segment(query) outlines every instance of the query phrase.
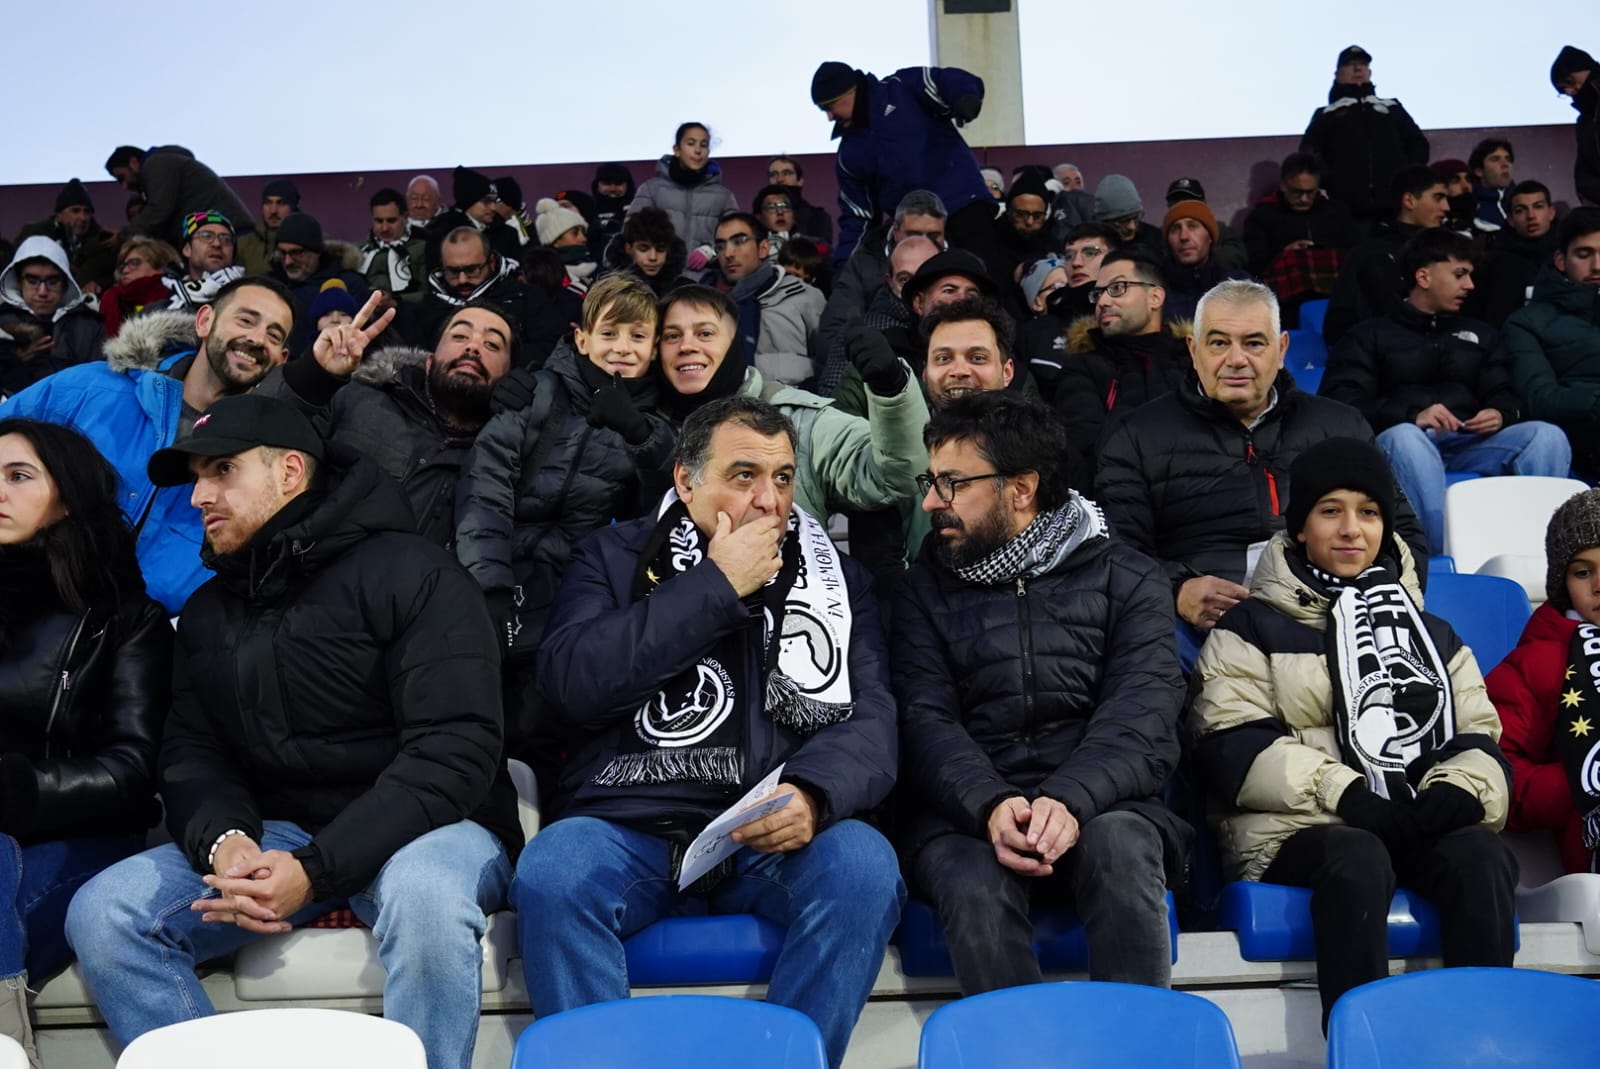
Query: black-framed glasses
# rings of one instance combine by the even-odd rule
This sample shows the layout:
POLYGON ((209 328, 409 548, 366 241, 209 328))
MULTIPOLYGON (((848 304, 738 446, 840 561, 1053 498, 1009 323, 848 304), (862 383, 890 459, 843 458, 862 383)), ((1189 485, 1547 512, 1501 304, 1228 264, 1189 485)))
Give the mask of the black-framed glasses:
POLYGON ((749 234, 741 233, 730 235, 727 239, 718 239, 713 242, 713 251, 720 254, 730 247, 736 249, 742 248, 756 240, 749 234))
POLYGON ((63 287, 65 279, 63 275, 57 274, 48 276, 28 273, 22 273, 21 278, 22 287, 26 289, 40 289, 52 291, 63 287))
POLYGON ((1048 218, 1048 211, 1030 211, 1014 208, 1010 208, 1011 215, 1020 222, 1041 222, 1048 218))
POLYGON ((445 278, 457 277, 467 279, 487 270, 488 262, 480 262, 459 267, 453 267, 446 265, 440 266, 440 273, 445 278))
POLYGON ((921 496, 925 497, 931 491, 936 491, 941 501, 947 505, 952 503, 961 486, 970 483, 987 479, 1004 479, 1009 477, 1006 473, 992 472, 979 475, 963 477, 955 477, 945 474, 936 476, 926 473, 917 475, 916 480, 921 496))
POLYGON ((1102 295, 1108 295, 1114 299, 1119 299, 1125 295, 1129 287, 1136 286, 1150 288, 1156 288, 1156 284, 1142 281, 1126 280, 1118 280, 1104 287, 1094 287, 1089 292, 1089 303, 1096 304, 1102 295))

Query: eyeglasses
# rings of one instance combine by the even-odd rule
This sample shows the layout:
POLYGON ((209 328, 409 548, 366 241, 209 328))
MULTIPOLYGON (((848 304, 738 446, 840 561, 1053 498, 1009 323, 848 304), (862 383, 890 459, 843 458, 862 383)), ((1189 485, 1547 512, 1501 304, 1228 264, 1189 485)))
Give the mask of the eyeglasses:
POLYGON ((947 475, 936 476, 926 473, 917 475, 916 480, 921 496, 925 497, 931 491, 935 491, 944 504, 952 504, 960 487, 969 483, 989 479, 1004 479, 1010 477, 1003 473, 993 472, 979 475, 958 478, 947 475))
POLYGON ((1009 213, 1019 221, 1028 222, 1041 222, 1048 217, 1048 211, 1028 211, 1012 208, 1009 213))
POLYGON ((453 267, 443 264, 440 269, 441 275, 448 279, 452 277, 469 278, 483 272, 489 267, 486 261, 459 267, 453 267))
POLYGON ((1069 262, 1074 262, 1080 259, 1091 260, 1103 255, 1106 251, 1103 247, 1096 245, 1088 245, 1073 249, 1068 249, 1063 252, 1069 262))
POLYGON ((232 246, 236 243, 234 236, 230 234, 202 231, 198 231, 190 236, 190 240, 205 245, 215 245, 232 246))
POLYGON ((23 287, 50 290, 61 288, 64 284, 64 276, 59 274, 48 276, 24 273, 21 277, 23 287))
POLYGON ((730 247, 737 249, 745 246, 753 242, 754 238, 750 234, 741 233, 733 235, 727 239, 718 239, 714 241, 713 248, 716 253, 721 253, 730 247))
POLYGON ((762 205, 762 210, 766 212, 787 211, 791 209, 792 205, 786 201, 777 201, 769 200, 762 205))
POLYGON ((129 256, 122 260, 118 266, 118 270, 141 267, 147 265, 147 261, 140 257, 136 256, 129 256))
POLYGON ((1125 295, 1129 287, 1136 286, 1150 288, 1156 288, 1156 284, 1140 281, 1120 280, 1103 287, 1094 287, 1089 292, 1089 302, 1093 304, 1097 303, 1102 295, 1108 295, 1114 299, 1119 299, 1125 295))
POLYGON ((298 258, 318 255, 314 249, 294 247, 287 248, 280 244, 275 250, 275 255, 284 258, 298 258))

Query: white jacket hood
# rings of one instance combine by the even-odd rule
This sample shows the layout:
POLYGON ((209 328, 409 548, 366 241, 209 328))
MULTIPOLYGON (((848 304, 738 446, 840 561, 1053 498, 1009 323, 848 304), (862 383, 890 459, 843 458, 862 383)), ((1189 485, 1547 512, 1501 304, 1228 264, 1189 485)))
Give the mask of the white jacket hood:
POLYGON ((52 321, 57 321, 85 302, 85 296, 71 273, 68 257, 62 246, 52 238, 36 234, 22 242, 11 261, 0 273, 0 301, 24 309, 28 308, 21 291, 19 265, 28 260, 45 259, 57 267, 65 277, 65 291, 62 302, 55 311, 52 321))

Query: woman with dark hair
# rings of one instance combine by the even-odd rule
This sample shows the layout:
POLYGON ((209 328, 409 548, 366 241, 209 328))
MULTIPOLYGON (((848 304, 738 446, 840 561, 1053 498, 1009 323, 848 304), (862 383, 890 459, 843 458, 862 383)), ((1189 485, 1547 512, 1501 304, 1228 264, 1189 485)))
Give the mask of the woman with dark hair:
POLYGON ((722 183, 720 166, 710 160, 711 136, 707 127, 697 122, 685 122, 677 128, 671 153, 660 158, 656 175, 641 185, 628 209, 629 217, 650 206, 666 212, 678 237, 683 240, 688 250, 687 266, 691 272, 699 272, 711 265, 715 257, 713 246, 718 220, 727 212, 737 210, 737 200, 722 183))
POLYGON ((170 693, 172 632, 163 609, 147 596, 134 552, 134 539, 118 507, 115 472, 86 439, 68 427, 25 419, 0 420, 0 1031, 22 1042, 35 1066, 26 987, 62 969, 72 957, 62 929, 68 904, 78 887, 100 870, 144 847, 144 832, 157 818, 153 770, 159 727, 170 693))

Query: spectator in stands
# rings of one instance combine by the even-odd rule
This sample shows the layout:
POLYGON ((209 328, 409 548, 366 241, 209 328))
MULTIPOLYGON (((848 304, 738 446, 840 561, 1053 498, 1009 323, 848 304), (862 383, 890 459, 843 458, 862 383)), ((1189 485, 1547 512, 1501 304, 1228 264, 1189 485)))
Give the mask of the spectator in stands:
POLYGON ((752 206, 752 213, 767 227, 771 261, 776 263, 778 257, 791 238, 803 236, 804 232, 798 229, 796 204, 793 187, 778 185, 768 185, 758 192, 752 206))
POLYGON ((430 265, 437 262, 438 250, 444 238, 460 227, 470 226, 484 234, 492 249, 502 257, 515 260, 521 252, 522 240, 518 231, 504 220, 496 210, 501 198, 495 185, 485 174, 464 166, 456 166, 452 178, 454 207, 436 216, 428 226, 427 237, 429 244, 430 265))
POLYGON ((193 968, 338 908, 349 908, 376 933, 386 969, 384 1011, 419 1034, 432 1069, 465 1069, 471 1064, 480 1002, 483 934, 489 913, 504 907, 512 856, 523 846, 514 793, 504 762, 495 637, 476 586, 449 554, 412 534, 407 503, 370 457, 323 442, 306 419, 282 401, 256 395, 224 399, 179 441, 150 458, 151 481, 188 490, 206 521, 206 562, 217 575, 187 605, 178 625, 172 701, 160 754, 160 788, 173 841, 115 865, 84 885, 67 916, 67 933, 114 1040, 123 1045, 154 1028, 207 1015, 213 1007, 193 968))
POLYGON ((993 167, 980 167, 980 174, 993 198, 997 201, 1004 201, 1006 194, 1006 189, 1004 175, 1000 169, 993 167))
POLYGON ((827 297, 831 288, 831 260, 824 259, 823 249, 812 239, 801 235, 790 239, 777 254, 776 262, 779 267, 789 274, 816 287, 827 297))
POLYGON ((1043 313, 1019 327, 1017 347, 1018 355, 1046 399, 1052 399, 1069 345, 1068 334, 1073 322, 1085 320, 1085 328, 1093 325, 1093 305, 1089 296, 1097 282, 1099 267, 1105 256, 1119 245, 1118 233, 1108 223, 1080 223, 1067 233, 1062 259, 1066 274, 1065 285, 1045 295, 1043 313))
POLYGON ((17 245, 33 236, 44 236, 56 241, 66 251, 72 275, 87 293, 98 293, 112 285, 117 254, 117 235, 99 225, 95 220, 93 203, 86 189, 77 178, 73 178, 57 193, 53 216, 22 228, 17 237, 17 245))
POLYGON ((1503 327, 1507 317, 1528 301, 1539 269, 1551 263, 1556 243, 1556 214, 1548 188, 1538 181, 1526 180, 1511 188, 1508 199, 1509 213, 1505 227, 1491 235, 1482 272, 1483 280, 1477 289, 1480 300, 1475 303, 1484 319, 1498 329, 1503 327))
POLYGON ((23 240, 10 263, 0 273, 0 397, 9 397, 65 367, 102 360, 105 337, 102 319, 71 274, 66 251, 51 238, 36 236, 23 240))
POLYGON ((658 300, 648 286, 623 276, 612 276, 589 290, 583 305, 584 321, 571 342, 564 340, 536 377, 531 404, 494 415, 479 434, 463 466, 456 501, 454 551, 485 592, 503 651, 508 753, 530 764, 542 789, 552 790, 559 770, 560 744, 540 721, 532 662, 574 544, 583 536, 615 520, 629 520, 651 512, 670 483, 674 432, 655 414, 658 376, 651 373, 658 329, 658 300))
POLYGON ((437 339, 439 329, 457 311, 473 302, 498 307, 503 315, 514 319, 523 315, 529 303, 529 287, 516 277, 517 262, 503 257, 493 250, 487 237, 481 230, 463 226, 448 234, 439 248, 440 268, 428 276, 428 290, 418 311, 418 339, 437 339))
POLYGON ((381 291, 416 303, 422 299, 427 275, 425 240, 408 231, 405 196, 393 188, 382 188, 369 198, 370 222, 369 238, 359 247, 362 258, 359 270, 370 289, 381 291))
POLYGON ((832 217, 825 208, 808 203, 804 197, 804 169, 801 163, 793 157, 781 155, 771 158, 767 168, 767 180, 770 185, 784 186, 791 190, 796 232, 816 238, 821 244, 831 246, 834 238, 834 226, 832 217))
POLYGON ((1472 287, 1472 243, 1461 235, 1441 228, 1420 233, 1401 249, 1400 264, 1411 285, 1405 302, 1390 314, 1355 325, 1331 352, 1319 393, 1357 408, 1371 427, 1401 489, 1422 520, 1430 555, 1444 554, 1444 508, 1447 471, 1566 477, 1571 467, 1571 450, 1560 429, 1549 423, 1524 418, 1495 329, 1459 313, 1472 287))
POLYGON ((178 614, 190 594, 207 578, 200 556, 202 520, 185 493, 155 487, 145 472, 154 449, 170 444, 221 397, 248 391, 285 358, 295 316, 292 297, 280 283, 261 276, 232 281, 196 313, 149 312, 125 324, 117 339, 107 346, 107 360, 59 371, 0 405, 0 418, 23 417, 72 426, 88 437, 117 470, 119 499, 128 522, 137 530, 137 554, 149 592, 172 614, 178 614))
POLYGON ((1509 221, 1511 192, 1515 184, 1514 173, 1515 154, 1511 142, 1503 137, 1491 137, 1479 141, 1472 150, 1467 160, 1472 176, 1477 209, 1475 218, 1481 229, 1493 231, 1505 227, 1509 221))
POLYGON ((1136 187, 1130 179, 1120 174, 1111 174, 1102 179, 1096 188, 1094 198, 1093 221, 1109 224, 1116 230, 1119 241, 1126 246, 1140 246, 1147 255, 1159 260, 1165 253, 1164 233, 1161 229, 1143 220, 1144 209, 1136 187))
POLYGON ((1496 833, 1505 823, 1511 776, 1498 744, 1500 724, 1471 651, 1445 621, 1423 611, 1419 584, 1396 532, 1398 494, 1381 453, 1367 442, 1335 437, 1307 449, 1293 464, 1286 527, 1268 543, 1247 599, 1225 614, 1200 654, 1193 714, 1197 766, 1222 817, 1221 839, 1227 878, 1309 887, 1324 1031, 1330 1010, 1344 991, 1389 975, 1387 917, 1397 883, 1419 892, 1439 910, 1444 966, 1512 966, 1517 861, 1496 833))
POLYGON ((1085 183, 1083 173, 1077 165, 1070 163, 1059 163, 1052 169, 1054 177, 1060 182, 1064 191, 1083 190, 1085 183))
POLYGON ((714 242, 720 273, 739 312, 739 329, 744 351, 767 382, 795 387, 811 380, 815 374, 811 348, 826 300, 819 291, 767 261, 769 250, 765 225, 747 212, 729 212, 717 225, 714 242))
POLYGON ((1539 269, 1531 301, 1506 319, 1504 341, 1511 363, 1512 378, 1529 416, 1561 425, 1571 443, 1575 469, 1587 478, 1600 477, 1600 207, 1586 206, 1572 210, 1560 225, 1553 266, 1539 269))
POLYGON ((1075 456, 1067 474, 1078 485, 1092 485, 1103 427, 1150 400, 1182 387, 1192 367, 1187 343, 1192 329, 1190 321, 1167 315, 1167 282, 1160 265, 1136 251, 1117 250, 1104 255, 1094 291, 1094 317, 1076 320, 1070 329, 1068 351, 1051 400, 1062 419, 1075 456))
POLYGON ((1052 193, 1035 171, 1024 171, 1015 178, 1008 191, 1004 211, 993 220, 989 255, 984 259, 989 275, 1000 286, 1004 303, 1016 319, 1028 318, 1028 303, 1022 299, 1018 274, 1022 265, 1048 253, 1051 243, 1047 224, 1052 193))
POLYGON ((978 117, 985 92, 982 79, 960 68, 904 68, 883 79, 834 60, 818 67, 811 82, 811 99, 834 123, 833 134, 840 142, 836 163, 839 194, 839 239, 834 251, 835 260, 847 260, 875 223, 914 191, 925 190, 936 195, 949 216, 947 228, 952 243, 986 256, 989 246, 994 202, 957 127, 978 117))
POLYGON ((582 215, 550 198, 541 198, 536 205, 535 227, 540 245, 553 250, 559 257, 565 269, 570 284, 580 293, 585 292, 589 283, 594 279, 599 266, 593 258, 588 238, 587 224, 582 215))
POLYGON ((356 248, 344 242, 326 240, 320 222, 311 214, 296 212, 288 216, 278 228, 272 275, 289 287, 296 303, 296 330, 290 341, 291 355, 303 354, 316 334, 316 326, 309 308, 329 279, 341 280, 358 305, 366 300, 369 290, 365 278, 359 270, 361 256, 356 248))
MULTIPOLYGON (((497 196, 494 206, 495 214, 500 221, 515 231, 520 248, 524 248, 534 240, 534 225, 519 184, 514 177, 508 175, 491 179, 497 196)), ((572 191, 571 196, 587 198, 587 194, 572 191)), ((564 199, 568 193, 557 193, 557 200, 564 199)), ((590 226, 590 219, 585 215, 585 227, 590 226)))
POLYGON ((1167 291, 1167 316, 1173 320, 1193 318, 1194 308, 1203 295, 1223 280, 1248 277, 1243 270, 1231 269, 1222 263, 1218 254, 1220 229, 1214 214, 1203 200, 1182 197, 1168 208, 1162 223, 1166 249, 1162 262, 1167 291))
POLYGON ((216 211, 194 213, 184 218, 181 227, 180 263, 168 266, 167 276, 173 309, 192 313, 200 306, 214 299, 223 286, 246 274, 245 268, 236 262, 237 240, 235 229, 227 217, 216 211))
POLYGON ((260 219, 253 229, 238 237, 237 258, 248 274, 267 274, 273 265, 277 229, 290 214, 299 211, 300 196, 297 186, 289 179, 276 179, 267 183, 263 189, 260 219))
POLYGON ((646 284, 660 297, 689 279, 684 273, 687 251, 682 240, 678 238, 666 213, 657 208, 647 208, 626 217, 618 238, 607 245, 604 277, 614 274, 626 275, 646 284))
POLYGON ((165 271, 178 260, 178 251, 166 242, 147 237, 135 237, 123 243, 118 252, 115 284, 101 293, 99 303, 107 339, 117 337, 124 321, 148 309, 166 308, 174 295, 164 282, 165 271))
POLYGON ((755 397, 727 397, 698 410, 683 427, 672 492, 653 516, 603 529, 577 545, 539 654, 538 674, 569 753, 555 807, 556 817, 524 849, 513 885, 524 971, 536 1015, 629 995, 621 940, 661 917, 689 911, 755 912, 790 930, 767 990, 769 1000, 807 1013, 822 1031, 831 1068, 840 1067, 853 1025, 871 990, 905 896, 892 847, 861 817, 888 797, 897 765, 897 726, 877 608, 860 565, 835 551, 821 522, 795 503, 799 436, 780 410, 755 397), (737 853, 680 892, 673 886, 688 842, 738 794, 781 765, 780 809, 736 828, 737 853), (688 710, 700 710, 694 730, 685 730, 688 710), (805 634, 804 642, 781 642, 784 634, 805 634))
POLYGON ((1289 322, 1298 323, 1298 306, 1306 301, 1328 297, 1333 293, 1342 260, 1359 239, 1359 231, 1347 205, 1328 199, 1321 189, 1322 165, 1315 157, 1298 151, 1283 159, 1278 186, 1252 208, 1244 223, 1243 238, 1249 257, 1248 269, 1274 290, 1289 322))
POLYGON ((1330 198, 1346 204, 1359 221, 1389 219, 1386 197, 1393 177, 1404 168, 1426 165, 1430 153, 1427 139, 1397 99, 1379 97, 1370 79, 1371 54, 1353 44, 1339 53, 1333 85, 1328 93, 1328 104, 1313 114, 1298 149, 1325 162, 1324 186, 1330 198))
POLYGON ((641 185, 627 208, 629 216, 647 207, 655 207, 666 212, 675 230, 689 250, 687 264, 690 272, 700 272, 711 266, 715 256, 713 245, 719 220, 727 213, 738 209, 736 197, 723 185, 720 165, 710 160, 711 136, 708 126, 695 122, 686 122, 677 127, 671 153, 660 158, 655 175, 641 185))
POLYGON ((847 339, 861 326, 881 333, 898 359, 905 361, 914 376, 919 376, 926 359, 926 349, 917 327, 917 315, 904 295, 907 287, 912 287, 912 297, 918 295, 912 281, 924 265, 939 254, 939 247, 927 238, 912 236, 897 244, 889 257, 889 270, 885 286, 876 292, 868 309, 841 333, 835 335, 828 358, 830 365, 843 366, 844 370, 833 396, 834 407, 840 411, 863 417, 868 415, 865 385, 849 354, 847 339))
MULTIPOLYGON (((1248 267, 1248 253, 1240 235, 1219 218, 1217 222, 1218 236, 1214 239, 1212 254, 1226 270, 1244 272, 1248 267)), ((1169 210, 1185 201, 1206 203, 1205 189, 1198 179, 1190 177, 1181 177, 1173 180, 1166 191, 1166 204, 1169 210)))
POLYGON ((1324 338, 1331 349, 1355 323, 1392 312, 1404 295, 1403 282, 1398 262, 1398 250, 1421 231, 1444 226, 1450 210, 1446 184, 1429 166, 1406 167, 1395 175, 1390 189, 1392 217, 1375 225, 1369 238, 1344 258, 1324 322, 1324 338))
MULTIPOLYGON (((1353 437, 1372 442, 1372 432, 1356 409, 1300 391, 1282 365, 1289 340, 1282 330, 1275 296, 1259 283, 1229 280, 1207 294, 1198 306, 1189 345, 1194 370, 1183 386, 1146 404, 1110 426, 1099 447, 1094 494, 1119 537, 1164 563, 1173 586, 1177 610, 1180 660, 1189 665, 1200 642, 1226 610, 1250 595, 1246 585, 1263 546, 1283 525, 1282 503, 1291 491, 1290 467, 1301 452, 1327 437, 1353 437)), ((1426 541, 1413 513, 1402 502, 1395 525, 1422 559, 1426 541)))
POLYGON ((692 412, 711 401, 736 394, 767 399, 794 425, 799 437, 795 491, 797 501, 810 515, 821 516, 848 509, 872 510, 912 499, 926 456, 920 437, 929 409, 908 368, 895 366, 892 350, 886 360, 881 345, 858 345, 851 356, 867 385, 867 418, 846 415, 815 394, 792 387, 769 388, 759 368, 747 366, 735 351, 739 341, 739 309, 725 294, 706 286, 685 286, 673 291, 664 301, 659 351, 664 382, 659 408, 674 426, 681 426, 692 412))
POLYGON ((590 187, 595 203, 597 219, 596 235, 604 248, 621 233, 627 209, 637 189, 631 173, 626 166, 613 162, 600 164, 597 168, 590 187))
POLYGON ((962 995, 1042 982, 1028 919, 1031 905, 1065 901, 1085 920, 1091 980, 1169 986, 1172 957, 1165 884, 1183 870, 1189 831, 1158 798, 1179 757, 1177 726, 1184 688, 1171 642, 1172 598, 1160 566, 1112 536, 1098 507, 1068 485, 1065 430, 1045 407, 1002 393, 959 398, 935 415, 925 434, 931 457, 921 508, 932 515, 935 532, 896 594, 892 673, 901 708, 907 817, 897 844, 912 883, 938 910, 962 995), (1024 604, 1053 607, 1030 614, 1024 604))
POLYGON ((421 174, 412 178, 406 188, 407 228, 413 236, 423 236, 441 210, 442 200, 439 184, 431 175, 421 174))
POLYGON ((359 309, 341 280, 334 278, 324 282, 309 311, 309 316, 318 334, 332 327, 352 322, 359 309))
POLYGON ((1551 68, 1551 81, 1558 92, 1569 97, 1573 108, 1579 113, 1576 122, 1577 149, 1574 165, 1574 183, 1580 199, 1588 205, 1600 206, 1600 65, 1589 53, 1568 44, 1562 48, 1551 68))
POLYGON ((143 848, 145 831, 160 815, 154 792, 155 747, 170 699, 172 633, 164 610, 146 595, 130 529, 119 510, 116 474, 88 440, 67 427, 21 419, 0 419, 0 594, 0 699, 7 714, 4 735, 6 799, 0 822, 0 885, 6 936, 0 943, 0 1032, 21 1043, 32 1065, 38 1065, 27 996, 71 961, 61 919, 74 892, 97 871, 143 848))
POLYGON ((1482 231, 1476 224, 1477 200, 1469 167, 1466 161, 1456 158, 1446 158, 1433 161, 1429 165, 1445 184, 1449 210, 1444 227, 1450 230, 1470 237, 1482 231))
MULTIPOLYGON (((1016 382, 1017 372, 1014 357, 1014 326, 1010 317, 993 297, 964 288, 958 298, 951 293, 920 295, 914 300, 928 303, 928 310, 921 315, 920 328, 926 340, 927 354, 922 373, 923 384, 930 406, 936 411, 971 393, 1005 390, 1016 382)), ((950 285, 950 275, 946 274, 935 284, 934 290, 950 285)))
POLYGON ((1045 314, 1047 301, 1055 292, 1066 287, 1069 269, 1065 260, 1055 254, 1045 254, 1019 266, 1019 284, 1024 305, 1028 313, 1027 322, 1045 314))
MULTIPOLYGON (((942 249, 946 246, 947 210, 938 195, 928 190, 911 190, 897 205, 892 223, 867 229, 853 252, 836 270, 833 286, 817 331, 817 350, 824 353, 832 352, 835 339, 849 323, 865 313, 888 276, 890 254, 899 243, 913 236, 926 238, 942 249)), ((838 385, 843 367, 831 366, 825 369, 818 383, 819 392, 829 396, 838 385)))
POLYGON ((1546 601, 1535 609, 1514 649, 1487 675, 1486 687, 1504 728, 1501 744, 1513 772, 1508 831, 1555 832, 1564 869, 1570 873, 1594 873, 1600 840, 1599 793, 1591 786, 1598 781, 1594 764, 1596 675, 1590 669, 1595 660, 1594 629, 1600 622, 1600 491, 1590 490, 1572 496, 1551 515, 1545 540, 1547 562, 1546 601))
POLYGON ((193 213, 215 211, 231 220, 235 226, 253 226, 246 206, 234 191, 206 165, 198 161, 188 149, 173 144, 142 150, 132 146, 122 146, 112 152, 105 165, 107 171, 126 191, 142 193, 145 203, 138 215, 130 219, 121 234, 122 238, 145 235, 169 241, 179 239, 181 222, 193 213))

